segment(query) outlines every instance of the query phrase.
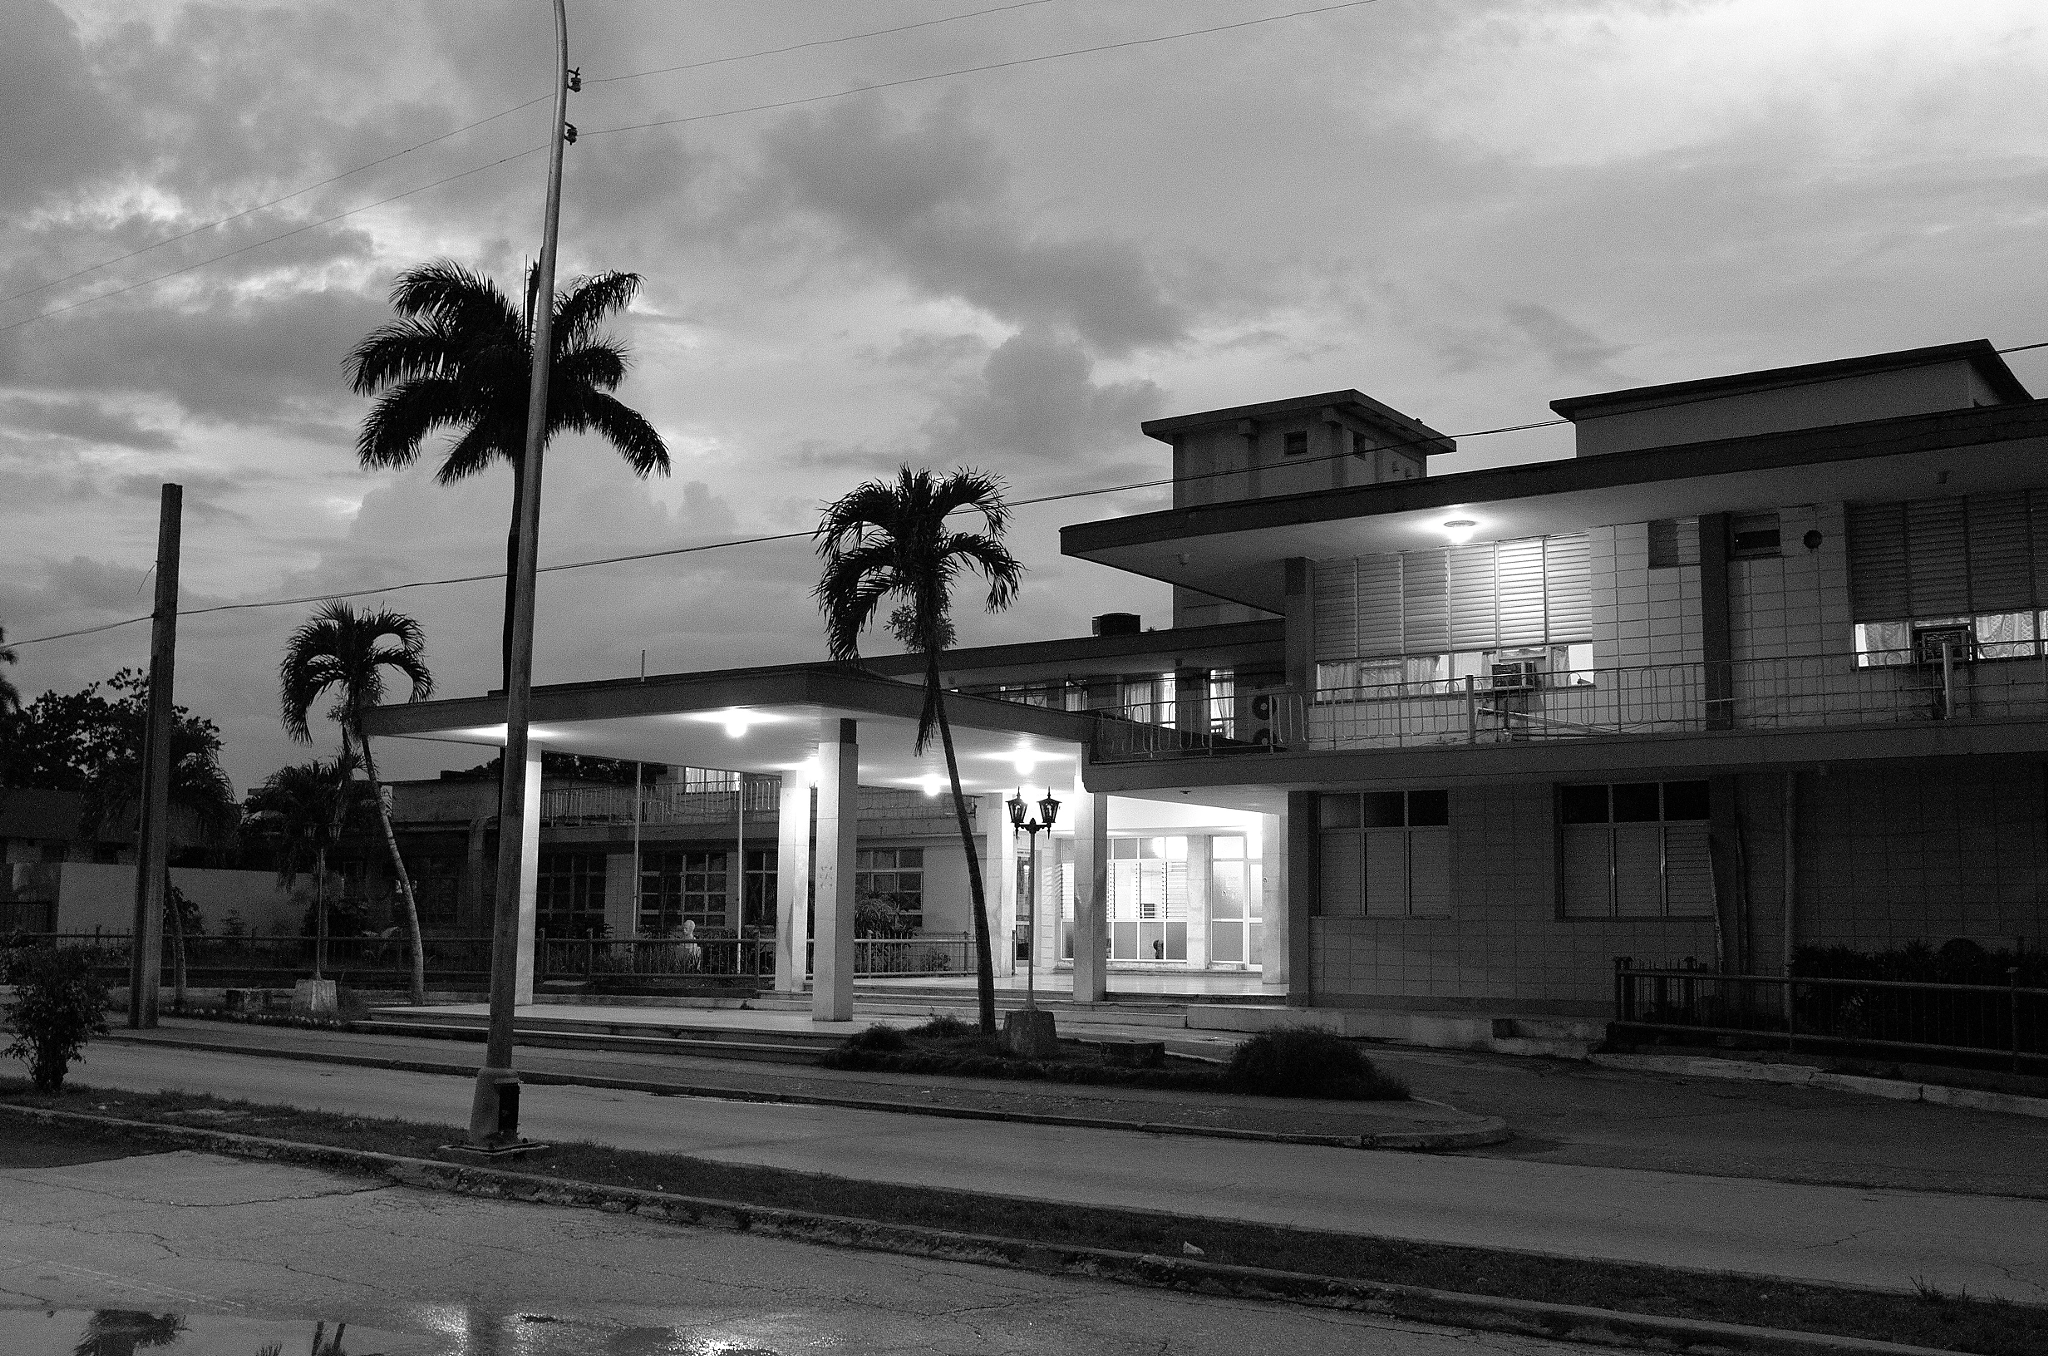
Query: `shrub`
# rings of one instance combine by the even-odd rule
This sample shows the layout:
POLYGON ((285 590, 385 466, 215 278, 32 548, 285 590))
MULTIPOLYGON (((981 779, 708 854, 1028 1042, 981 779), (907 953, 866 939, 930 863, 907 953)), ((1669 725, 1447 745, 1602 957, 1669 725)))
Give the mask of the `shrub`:
POLYGON ((981 1033, 978 1026, 972 1025, 951 1014, 934 1014, 926 1022, 912 1030, 911 1034, 927 1038, 950 1040, 977 1036, 981 1033))
POLYGON ((1379 1071, 1349 1041, 1313 1027, 1279 1027, 1238 1044, 1225 1071, 1225 1082, 1236 1090, 1272 1096, 1347 1099, 1400 1100, 1410 1095, 1401 1081, 1379 1071))
POLYGON ((848 1038, 847 1047, 854 1050, 885 1052, 893 1052, 903 1050, 907 1043, 904 1034, 897 1029, 881 1024, 874 1024, 848 1038))
POLYGON ((92 953, 86 948, 40 946, 10 953, 5 975, 16 987, 15 1001, 8 1009, 6 1027, 15 1037, 3 1054, 28 1062, 36 1091, 51 1094, 60 1091, 70 1064, 79 1060, 88 1037, 108 1031, 104 1012, 110 997, 106 985, 94 972, 92 953))

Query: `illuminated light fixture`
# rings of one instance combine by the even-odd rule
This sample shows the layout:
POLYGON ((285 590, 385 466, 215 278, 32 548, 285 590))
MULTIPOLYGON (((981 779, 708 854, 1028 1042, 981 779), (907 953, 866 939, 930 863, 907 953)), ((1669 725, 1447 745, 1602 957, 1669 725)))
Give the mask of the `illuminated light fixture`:
POLYGON ((1442 529, 1453 545, 1463 545, 1470 541, 1478 526, 1475 520, 1461 518, 1447 521, 1442 524, 1442 529))
POLYGON ((936 798, 940 793, 944 779, 935 773, 925 774, 918 782, 927 797, 936 798))
POLYGON ((735 707, 723 711, 695 713, 688 719, 720 724, 729 738, 740 738, 754 725, 779 722, 784 717, 735 707))

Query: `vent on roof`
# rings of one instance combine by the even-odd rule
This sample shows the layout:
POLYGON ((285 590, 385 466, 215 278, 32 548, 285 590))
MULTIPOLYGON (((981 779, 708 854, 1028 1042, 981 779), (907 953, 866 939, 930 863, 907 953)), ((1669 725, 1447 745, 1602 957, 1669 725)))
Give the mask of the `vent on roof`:
POLYGON ((1097 615, 1092 620, 1092 634, 1097 637, 1141 634, 1141 618, 1139 614, 1117 612, 1097 615))

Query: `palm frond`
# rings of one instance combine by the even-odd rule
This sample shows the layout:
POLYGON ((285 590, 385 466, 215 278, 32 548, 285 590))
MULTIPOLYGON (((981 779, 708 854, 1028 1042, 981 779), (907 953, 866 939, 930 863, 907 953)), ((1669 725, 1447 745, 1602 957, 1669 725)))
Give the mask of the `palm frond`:
POLYGON ((458 385, 445 376, 412 379, 388 390, 373 406, 356 438, 359 464, 366 469, 405 468, 418 458, 422 442, 438 427, 461 422, 458 385))
POLYGON ((606 317, 629 306, 641 283, 640 275, 630 272, 612 271, 591 277, 578 279, 570 287, 558 293, 552 324, 552 344, 559 351, 584 343, 606 317))
MULTIPOLYGON (((670 471, 670 458, 665 442, 652 424, 636 411, 604 392, 586 389, 576 392, 573 400, 564 400, 557 426, 580 432, 595 432, 615 448, 639 477, 644 479, 656 473, 666 476, 670 471)), ((556 422, 556 409, 551 407, 551 424, 556 422)))

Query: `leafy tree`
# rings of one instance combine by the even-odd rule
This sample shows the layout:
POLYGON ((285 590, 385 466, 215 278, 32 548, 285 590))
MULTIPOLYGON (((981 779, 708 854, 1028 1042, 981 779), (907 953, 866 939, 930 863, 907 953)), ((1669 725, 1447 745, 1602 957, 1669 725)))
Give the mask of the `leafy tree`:
POLYGON ((7 1012, 6 1029, 15 1036, 3 1054, 29 1063, 34 1089, 45 1094, 59 1092, 70 1065, 82 1058, 81 1050, 92 1035, 106 1033, 105 1011, 110 994, 95 972, 90 948, 42 945, 0 953, 0 978, 15 985, 15 997, 7 1012))
POLYGON ((1018 592, 1023 567, 1001 542, 1009 515, 1000 478, 964 468, 940 477, 904 466, 894 483, 869 480, 826 508, 814 537, 825 568, 814 593, 825 616, 829 654, 836 660, 857 660, 859 638, 885 600, 896 604, 886 623, 893 637, 926 660, 924 699, 914 750, 921 757, 936 731, 943 747, 958 828, 967 859, 977 960, 980 1021, 984 1034, 996 1034, 992 955, 983 879, 946 712, 939 659, 955 634, 950 615, 952 585, 966 572, 979 572, 989 585, 985 605, 992 612, 1008 607, 1018 592), (954 513, 980 514, 983 531, 954 531, 947 522, 954 513))
MULTIPOLYGON (((4 674, 0 674, 0 717, 20 711, 21 703, 18 689, 4 674)), ((12 665, 17 662, 16 652, 5 645, 5 628, 0 626, 0 663, 12 665)))
POLYGON ((412 953, 411 997, 414 1004, 425 1003, 424 952, 415 898, 384 803, 374 756, 362 723, 364 713, 382 702, 386 667, 411 683, 410 701, 420 701, 432 694, 432 679, 424 658, 422 628, 410 617, 388 609, 359 613, 344 601, 325 604, 290 637, 280 669, 283 724, 293 738, 310 744, 309 711, 330 688, 336 701, 328 713, 342 728, 344 754, 359 760, 375 799, 378 818, 405 912, 412 953))
MULTIPOLYGON (((402 272, 390 297, 401 318, 373 331, 351 353, 346 365, 354 391, 363 396, 382 394, 363 424, 356 445, 364 469, 406 467, 418 458, 423 440, 439 428, 454 431, 436 477, 443 485, 477 474, 499 459, 516 469, 524 454, 533 349, 531 316, 536 275, 529 274, 529 299, 523 316, 489 279, 447 260, 402 272)), ((593 433, 612 444, 640 478, 669 471, 669 454, 660 435, 645 418, 612 395, 627 371, 627 348, 598 329, 607 316, 628 306, 640 283, 640 275, 616 271, 577 280, 553 298, 550 363, 543 448, 561 431, 593 433)), ((515 474, 512 527, 508 533, 503 649, 507 674, 520 507, 515 474)))

